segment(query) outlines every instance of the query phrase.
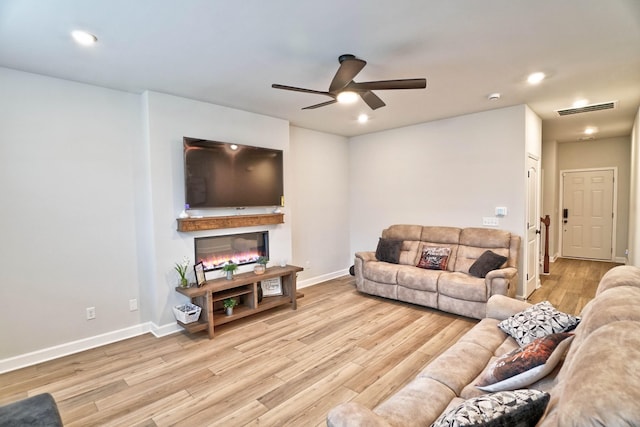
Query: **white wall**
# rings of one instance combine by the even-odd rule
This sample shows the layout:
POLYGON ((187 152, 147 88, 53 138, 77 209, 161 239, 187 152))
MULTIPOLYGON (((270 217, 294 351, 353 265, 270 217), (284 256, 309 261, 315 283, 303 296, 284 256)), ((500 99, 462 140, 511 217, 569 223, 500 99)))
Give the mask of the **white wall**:
MULTIPOLYGON (((629 137, 619 137, 586 141, 564 142, 558 144, 558 159, 557 168, 558 180, 562 180, 558 173, 564 170, 586 169, 604 167, 616 167, 618 172, 617 179, 617 187, 618 191, 617 204, 616 233, 616 246, 614 250, 614 256, 621 259, 625 257, 624 251, 628 248, 629 200, 631 142, 629 137)), ((556 226, 555 230, 559 241, 562 228, 556 226)), ((552 217, 552 221, 557 224, 559 220, 558 216, 552 217)))
POLYGON ((297 276, 301 287, 345 274, 346 270, 353 262, 353 255, 349 250, 349 232, 348 163, 349 151, 347 138, 309 130, 292 126, 290 130, 292 177, 292 189, 295 196, 291 202, 293 230, 293 263, 306 269, 297 276))
POLYGON ((557 240, 557 234, 559 229, 558 218, 559 213, 558 202, 558 193, 559 189, 557 159, 557 153, 558 143, 555 141, 544 141, 542 147, 542 170, 543 174, 542 195, 543 196, 541 217, 549 216, 551 220, 549 228, 549 255, 552 260, 558 255, 557 240))
POLYGON ((134 147, 142 137, 140 117, 140 98, 132 94, 0 68, 0 193, 2 197, 2 218, 0 222, 0 298, 2 305, 0 312, 0 360, 140 324, 140 311, 130 312, 128 300, 140 297, 139 293, 134 216, 136 195, 132 183, 136 168, 134 147), (85 309, 92 306, 96 309, 96 320, 86 320, 85 309))
MULTIPOLYGON (((288 121, 182 98, 148 91, 143 98, 148 116, 148 133, 151 217, 153 244, 142 263, 152 271, 150 280, 142 284, 144 294, 152 296, 151 304, 156 309, 151 314, 151 321, 158 327, 165 325, 176 326, 171 307, 186 300, 174 291, 179 279, 172 266, 186 255, 193 261, 194 254, 193 237, 211 236, 237 233, 239 229, 212 230, 186 233, 176 232, 176 219, 184 205, 183 150, 182 141, 184 136, 279 149, 284 150, 285 178, 285 224, 242 228, 242 232, 269 230, 270 257, 274 260, 291 259, 291 213, 287 201, 291 195, 291 163, 289 159, 289 126, 288 121)), ((274 208, 254 208, 239 212, 227 209, 212 209, 192 212, 195 214, 222 215, 254 212, 267 213, 274 208)), ((207 278, 219 277, 220 272, 212 272, 207 278)), ((242 266, 240 271, 248 271, 253 266, 242 266)))
POLYGON ((510 213, 500 220, 499 228, 507 230, 520 236, 524 236, 525 200, 525 162, 527 149, 539 152, 532 140, 536 130, 527 133, 526 124, 532 120, 527 106, 521 105, 421 124, 352 138, 349 147, 350 220, 351 252, 374 250, 382 230, 392 224, 404 223, 410 224, 482 227, 482 218, 494 216, 496 206, 506 206, 510 213))
POLYGON ((629 249, 628 264, 640 267, 640 222, 638 218, 640 215, 640 108, 636 115, 632 131, 631 140, 631 152, 630 157, 631 161, 629 201, 629 249))

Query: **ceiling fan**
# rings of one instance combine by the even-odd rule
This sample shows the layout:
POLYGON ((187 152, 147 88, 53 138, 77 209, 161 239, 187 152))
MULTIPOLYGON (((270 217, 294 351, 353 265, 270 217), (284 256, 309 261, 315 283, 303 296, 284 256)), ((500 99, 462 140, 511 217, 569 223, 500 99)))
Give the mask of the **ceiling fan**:
POLYGON ((354 77, 366 66, 366 61, 357 58, 353 55, 349 54, 344 54, 339 57, 340 66, 337 71, 329 87, 328 91, 320 91, 277 84, 272 84, 272 88, 324 95, 334 99, 302 108, 304 109, 313 109, 333 104, 350 95, 356 99, 358 94, 368 106, 373 110, 387 105, 371 91, 376 90, 417 89, 426 88, 426 78, 392 80, 361 82, 360 83, 353 81, 354 77))

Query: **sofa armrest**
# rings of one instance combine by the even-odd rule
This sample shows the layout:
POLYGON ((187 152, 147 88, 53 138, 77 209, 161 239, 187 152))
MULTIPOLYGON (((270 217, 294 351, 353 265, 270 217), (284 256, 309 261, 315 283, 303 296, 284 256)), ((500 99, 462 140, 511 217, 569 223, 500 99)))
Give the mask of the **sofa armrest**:
POLYGON ((485 283, 487 287, 487 295, 490 297, 494 295, 504 295, 515 298, 518 279, 518 270, 513 267, 506 267, 504 268, 498 269, 488 272, 485 278, 485 283))
POLYGON ((327 427, 351 427, 355 426, 364 427, 391 427, 386 421, 368 408, 356 402, 346 402, 335 407, 327 414, 327 427))
POLYGON ((525 301, 519 300, 502 295, 494 295, 489 298, 486 307, 486 317, 496 319, 501 321, 532 306, 525 301))
POLYGON ((354 257, 358 258, 364 262, 373 261, 377 260, 376 259, 375 252, 369 251, 367 251, 363 252, 356 252, 354 257))

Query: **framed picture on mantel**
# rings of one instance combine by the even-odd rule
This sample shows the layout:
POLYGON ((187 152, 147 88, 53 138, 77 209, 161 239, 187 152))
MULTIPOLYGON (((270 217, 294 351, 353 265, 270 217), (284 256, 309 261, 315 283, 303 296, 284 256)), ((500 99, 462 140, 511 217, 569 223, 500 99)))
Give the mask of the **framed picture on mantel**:
POLYGON ((276 277, 274 278, 266 279, 261 281, 261 286, 263 290, 263 297, 275 296, 279 296, 283 295, 281 277, 276 277))
POLYGON ((196 281, 197 287, 201 287, 205 283, 206 279, 205 277, 204 270, 203 262, 202 261, 194 265, 194 270, 196 281))

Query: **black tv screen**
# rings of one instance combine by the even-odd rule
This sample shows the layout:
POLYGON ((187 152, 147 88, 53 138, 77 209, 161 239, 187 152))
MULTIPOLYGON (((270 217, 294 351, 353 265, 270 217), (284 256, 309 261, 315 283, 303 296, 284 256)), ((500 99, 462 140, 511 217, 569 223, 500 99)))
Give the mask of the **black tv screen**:
POLYGON ((183 137, 185 184, 185 203, 191 208, 255 207, 262 206, 281 206, 283 197, 283 152, 280 150, 207 140, 183 137))

